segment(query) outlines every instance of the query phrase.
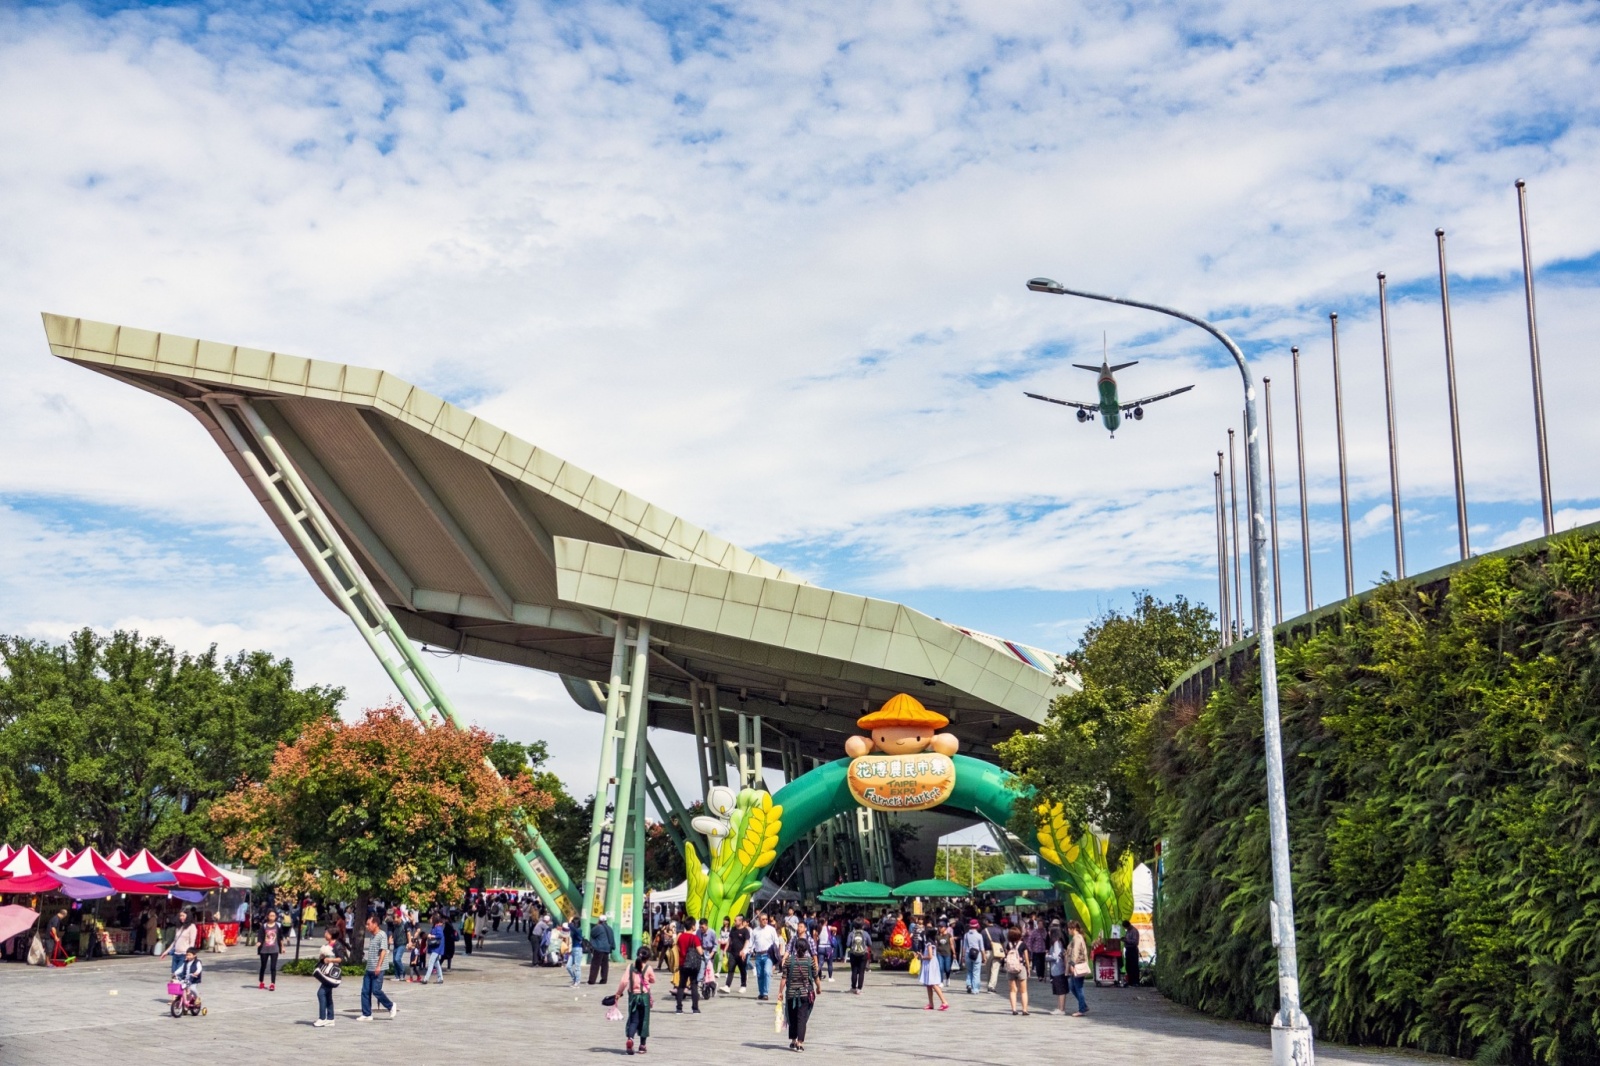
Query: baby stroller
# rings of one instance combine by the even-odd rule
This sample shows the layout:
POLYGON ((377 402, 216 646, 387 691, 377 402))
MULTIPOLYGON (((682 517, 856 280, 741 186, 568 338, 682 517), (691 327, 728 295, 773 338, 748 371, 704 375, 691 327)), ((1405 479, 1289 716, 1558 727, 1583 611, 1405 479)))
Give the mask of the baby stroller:
POLYGON ((186 1014, 197 1016, 205 1015, 207 1011, 203 1005, 197 990, 190 986, 176 980, 168 982, 167 993, 173 997, 170 1004, 170 1013, 173 1018, 179 1018, 186 1014))

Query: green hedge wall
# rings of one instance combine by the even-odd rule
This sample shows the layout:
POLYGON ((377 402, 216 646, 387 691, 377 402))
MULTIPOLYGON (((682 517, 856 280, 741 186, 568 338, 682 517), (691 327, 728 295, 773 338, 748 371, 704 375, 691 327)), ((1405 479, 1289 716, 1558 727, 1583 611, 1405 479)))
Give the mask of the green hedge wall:
MULTIPOLYGON (((1280 670, 1302 987, 1305 1006, 1320 1036, 1349 1043, 1403 1046, 1506 1063, 1600 1063, 1600 643, 1600 535, 1571 535, 1533 556, 1481 558, 1429 593, 1402 582, 1386 585, 1336 623, 1280 650, 1280 670)), ((1226 1017, 1268 1022, 1276 1004, 1275 957, 1266 927, 1270 885, 1258 684, 1247 670, 1198 707, 1169 703, 1159 721, 1153 756, 1165 869, 1158 936, 1162 991, 1180 1002, 1226 1017)))

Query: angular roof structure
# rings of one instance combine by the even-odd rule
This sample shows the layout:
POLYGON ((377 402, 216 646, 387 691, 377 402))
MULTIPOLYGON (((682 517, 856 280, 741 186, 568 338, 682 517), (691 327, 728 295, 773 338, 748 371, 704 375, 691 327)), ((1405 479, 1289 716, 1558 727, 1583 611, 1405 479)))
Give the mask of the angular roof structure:
POLYGON ((981 754, 1016 729, 1040 721, 1055 694, 1055 655, 952 626, 900 604, 821 588, 384 371, 46 313, 44 328, 53 354, 177 403, 194 414, 227 456, 326 594, 338 600, 249 471, 207 399, 248 397, 355 553, 366 577, 410 638, 441 649, 561 673, 579 703, 594 709, 591 682, 607 680, 617 615, 652 621, 651 724, 691 732, 688 681, 718 685, 723 708, 764 716, 807 747, 831 754, 865 709, 905 690, 949 717, 966 750, 981 754))

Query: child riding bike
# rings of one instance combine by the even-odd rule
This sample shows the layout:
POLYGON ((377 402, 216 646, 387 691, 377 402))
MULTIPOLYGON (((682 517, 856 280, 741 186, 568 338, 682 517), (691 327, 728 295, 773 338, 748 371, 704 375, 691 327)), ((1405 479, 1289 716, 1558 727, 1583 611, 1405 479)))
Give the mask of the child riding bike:
POLYGON ((198 987, 202 980, 203 966, 199 959, 197 947, 191 946, 186 951, 173 980, 168 982, 168 991, 173 997, 170 1007, 171 1014, 175 1019, 186 1013, 192 1015, 205 1015, 206 1011, 199 994, 198 987))

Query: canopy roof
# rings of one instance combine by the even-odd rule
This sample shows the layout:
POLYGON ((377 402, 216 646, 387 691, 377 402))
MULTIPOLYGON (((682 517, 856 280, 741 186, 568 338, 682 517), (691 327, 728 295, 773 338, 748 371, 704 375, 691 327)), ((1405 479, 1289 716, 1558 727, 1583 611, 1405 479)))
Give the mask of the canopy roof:
POLYGON ((193 848, 172 865, 172 870, 177 874, 179 887, 211 889, 229 887, 229 878, 196 848, 193 848))
MULTIPOLYGON (((458 652, 560 673, 580 705, 595 709, 591 682, 608 679, 616 615, 652 622, 651 725, 690 732, 689 680, 715 683, 725 707, 780 722, 805 754, 833 754, 860 714, 907 690, 948 718, 965 751, 982 756, 1015 730, 1041 721, 1054 695, 1055 655, 948 624, 900 604, 823 589, 386 372, 47 313, 43 323, 52 353, 175 402, 195 416, 245 479, 249 469, 206 399, 227 410, 241 398, 259 414, 357 556, 368 579, 411 639, 458 652)), ((318 583, 317 569, 253 480, 247 483, 318 583)))
POLYGON ((902 898, 918 897, 937 898, 950 898, 967 897, 972 893, 968 887, 948 880, 937 878, 930 878, 911 882, 895 887, 892 891, 894 896, 902 898))
POLYGON ((852 881, 828 887, 818 894, 823 901, 846 903, 884 903, 893 901, 892 891, 888 885, 872 881, 852 881))
POLYGON ((1008 871, 985 879, 976 885, 976 891, 987 892, 1013 892, 1050 890, 1054 887, 1053 883, 1045 878, 1022 872, 1008 871))
POLYGON ((63 868, 64 872, 73 878, 103 885, 112 893, 132 893, 158 895, 165 894, 165 888, 129 877, 91 847, 87 847, 72 863, 63 868))

